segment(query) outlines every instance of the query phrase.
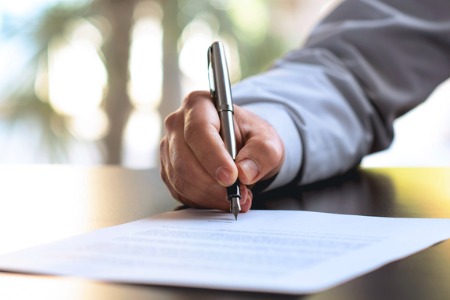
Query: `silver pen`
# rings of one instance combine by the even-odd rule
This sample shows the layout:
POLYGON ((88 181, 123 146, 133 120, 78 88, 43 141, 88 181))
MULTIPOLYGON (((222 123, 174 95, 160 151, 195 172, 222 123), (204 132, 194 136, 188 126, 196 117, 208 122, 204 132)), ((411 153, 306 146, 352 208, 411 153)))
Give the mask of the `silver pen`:
MULTIPOLYGON (((209 83, 211 96, 218 112, 221 124, 220 131, 221 136, 224 142, 225 147, 234 161, 237 153, 236 146, 234 123, 234 111, 229 77, 226 59, 224 49, 222 43, 216 40, 208 49, 208 69, 209 83)), ((233 185, 227 187, 227 198, 230 203, 230 212, 232 212, 236 220, 241 208, 240 207, 240 199, 241 197, 238 179, 233 185)))

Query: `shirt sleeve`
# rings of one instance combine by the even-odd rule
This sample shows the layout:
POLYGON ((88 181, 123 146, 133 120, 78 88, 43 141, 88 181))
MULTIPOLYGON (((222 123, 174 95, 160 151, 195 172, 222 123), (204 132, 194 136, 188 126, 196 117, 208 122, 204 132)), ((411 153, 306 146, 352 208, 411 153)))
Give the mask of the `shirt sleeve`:
POLYGON ((365 155, 388 147, 393 139, 393 120, 423 102, 437 85, 450 76, 450 17, 448 0, 434 0, 430 1, 412 0, 404 1, 346 0, 317 26, 303 48, 292 51, 276 63, 273 68, 264 73, 244 80, 233 87, 233 97, 236 104, 254 112, 266 120, 277 130, 285 145, 285 160, 279 173, 269 187, 274 188, 291 183, 298 184, 307 184, 345 172, 358 164, 365 155))

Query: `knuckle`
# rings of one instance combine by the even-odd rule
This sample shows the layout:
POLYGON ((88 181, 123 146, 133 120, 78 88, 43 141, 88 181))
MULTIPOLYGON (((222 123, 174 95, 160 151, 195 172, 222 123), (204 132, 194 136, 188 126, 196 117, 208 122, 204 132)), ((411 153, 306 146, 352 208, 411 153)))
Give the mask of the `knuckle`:
POLYGON ((199 104, 199 99, 202 98, 209 97, 209 93, 208 93, 204 91, 192 91, 194 92, 190 92, 185 98, 183 102, 183 105, 186 110, 191 110, 198 102, 199 104))
POLYGON ((182 117, 181 113, 179 111, 175 111, 167 116, 164 121, 164 124, 167 131, 171 131, 175 129, 178 125, 180 122, 180 120, 182 117))
POLYGON ((183 104, 184 108, 188 110, 191 109, 195 105, 197 98, 198 97, 197 92, 192 92, 188 94, 184 100, 183 104))

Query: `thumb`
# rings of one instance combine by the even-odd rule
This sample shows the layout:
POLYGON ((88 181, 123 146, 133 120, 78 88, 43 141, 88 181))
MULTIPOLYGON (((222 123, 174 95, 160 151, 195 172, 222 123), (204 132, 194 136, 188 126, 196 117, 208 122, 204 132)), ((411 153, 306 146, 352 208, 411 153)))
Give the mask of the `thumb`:
POLYGON ((251 185, 262 179, 266 179, 275 175, 280 169, 284 159, 284 146, 276 130, 267 122, 258 116, 241 108, 235 110, 236 123, 241 133, 242 139, 241 143, 242 147, 239 152, 235 161, 238 168, 239 178, 242 183, 246 185, 251 185))

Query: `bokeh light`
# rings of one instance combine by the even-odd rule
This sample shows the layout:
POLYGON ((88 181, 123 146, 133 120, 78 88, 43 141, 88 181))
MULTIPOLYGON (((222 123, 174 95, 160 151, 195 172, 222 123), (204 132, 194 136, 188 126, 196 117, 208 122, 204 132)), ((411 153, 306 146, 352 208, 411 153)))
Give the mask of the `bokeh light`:
POLYGON ((77 35, 65 39, 61 38, 55 38, 49 48, 49 97, 50 102, 56 111, 66 115, 73 116, 91 112, 99 107, 102 100, 107 78, 106 71, 102 62, 97 53, 95 46, 92 42, 85 40, 77 35))
POLYGON ((161 100, 162 72, 162 31, 160 19, 146 17, 137 21, 133 29, 132 40, 130 51, 130 59, 129 66, 130 72, 129 93, 133 104, 137 107, 151 107, 156 108, 161 100))

